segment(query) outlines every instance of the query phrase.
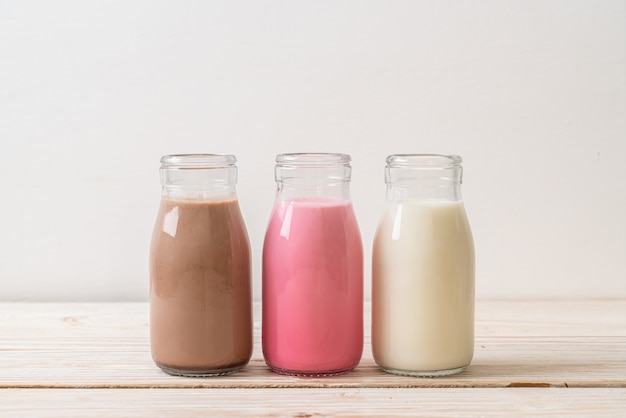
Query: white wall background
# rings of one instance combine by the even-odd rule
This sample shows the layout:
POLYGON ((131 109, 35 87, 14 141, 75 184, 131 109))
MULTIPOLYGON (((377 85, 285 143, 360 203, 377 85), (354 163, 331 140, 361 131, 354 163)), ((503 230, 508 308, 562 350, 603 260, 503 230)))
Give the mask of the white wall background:
POLYGON ((159 200, 158 158, 167 153, 216 152, 237 154, 240 170, 239 194, 253 249, 255 297, 259 298, 262 239, 274 197, 273 163, 276 153, 303 151, 347 152, 353 156, 353 198, 366 249, 366 286, 369 294, 369 253, 384 194, 383 167, 387 154, 418 152, 458 153, 465 158, 464 194, 477 248, 477 297, 482 298, 626 298, 626 4, 625 0, 449 1, 257 1, 83 1, 0 1, 0 300, 146 300, 148 287, 147 260, 150 235, 159 200))

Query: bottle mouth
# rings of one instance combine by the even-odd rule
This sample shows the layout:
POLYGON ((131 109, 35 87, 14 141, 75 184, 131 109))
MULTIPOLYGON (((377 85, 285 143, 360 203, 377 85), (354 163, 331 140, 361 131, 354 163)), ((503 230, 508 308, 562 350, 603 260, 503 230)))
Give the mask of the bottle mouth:
POLYGON ((283 167, 291 167, 312 168, 332 166, 342 165, 343 166, 349 166, 351 159, 350 155, 338 153, 289 153, 285 154, 280 154, 276 156, 276 164, 283 167))
POLYGON ((162 169, 204 169, 219 168, 234 167, 237 161, 235 155, 225 154, 178 154, 163 156, 160 161, 162 169))
POLYGON ((386 160, 387 166, 391 168, 451 168, 460 166, 463 160, 459 155, 429 154, 395 154, 387 157, 386 160))

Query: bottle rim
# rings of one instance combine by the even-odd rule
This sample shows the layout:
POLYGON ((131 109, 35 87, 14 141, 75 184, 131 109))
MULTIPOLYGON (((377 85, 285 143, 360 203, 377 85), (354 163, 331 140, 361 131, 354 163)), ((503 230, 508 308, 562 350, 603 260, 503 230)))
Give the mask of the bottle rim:
POLYGON ((278 166, 287 167, 296 167, 311 168, 331 166, 341 165, 348 166, 351 160, 350 155, 338 153, 286 153, 276 155, 276 162, 278 166))
POLYGON ((456 167, 460 166, 463 161, 461 156, 453 154, 448 155, 444 154, 391 154, 386 159, 387 166, 391 168, 439 168, 456 167))
POLYGON ((230 154, 175 154, 163 156, 160 160, 161 168, 201 169, 204 168, 223 168, 235 166, 237 160, 235 156, 230 154))

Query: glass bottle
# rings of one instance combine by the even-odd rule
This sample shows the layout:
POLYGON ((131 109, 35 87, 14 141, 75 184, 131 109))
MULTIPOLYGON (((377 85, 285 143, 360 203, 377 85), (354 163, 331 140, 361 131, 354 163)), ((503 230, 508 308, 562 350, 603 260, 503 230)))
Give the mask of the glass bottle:
POLYGON ((277 191, 275 203, 265 237, 263 253, 263 307, 262 338, 265 361, 272 371, 284 374, 308 376, 326 376, 350 371, 360 362, 363 346, 363 248, 359 229, 350 198, 349 187, 351 173, 350 156, 342 154, 283 154, 277 156, 275 172, 277 191))
POLYGON ((231 155, 196 154, 164 156, 161 160, 162 199, 153 232, 150 254, 150 337, 152 357, 156 364, 167 373, 186 376, 212 376, 228 374, 237 371, 248 363, 252 352, 252 309, 250 248, 246 228, 241 214, 235 189, 237 177, 236 158, 231 155))
POLYGON ((461 196, 462 158, 455 155, 392 155, 387 158, 385 175, 387 186, 386 203, 374 238, 372 273, 372 346, 375 361, 385 372, 413 376, 441 376, 461 372, 472 360, 474 344, 474 281, 475 267, 473 238, 461 196))

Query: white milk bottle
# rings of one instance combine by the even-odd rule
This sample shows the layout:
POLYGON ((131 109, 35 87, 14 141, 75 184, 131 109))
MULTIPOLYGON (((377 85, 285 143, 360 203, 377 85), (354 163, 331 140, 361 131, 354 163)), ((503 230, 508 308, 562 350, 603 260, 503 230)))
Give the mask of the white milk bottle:
POLYGON ((475 268, 473 239, 460 192, 462 174, 461 157, 454 155, 411 154, 388 156, 385 174, 387 186, 386 204, 374 239, 372 274, 372 348, 375 361, 385 372, 413 376, 442 376, 461 372, 472 360, 474 344, 474 274, 475 268))

